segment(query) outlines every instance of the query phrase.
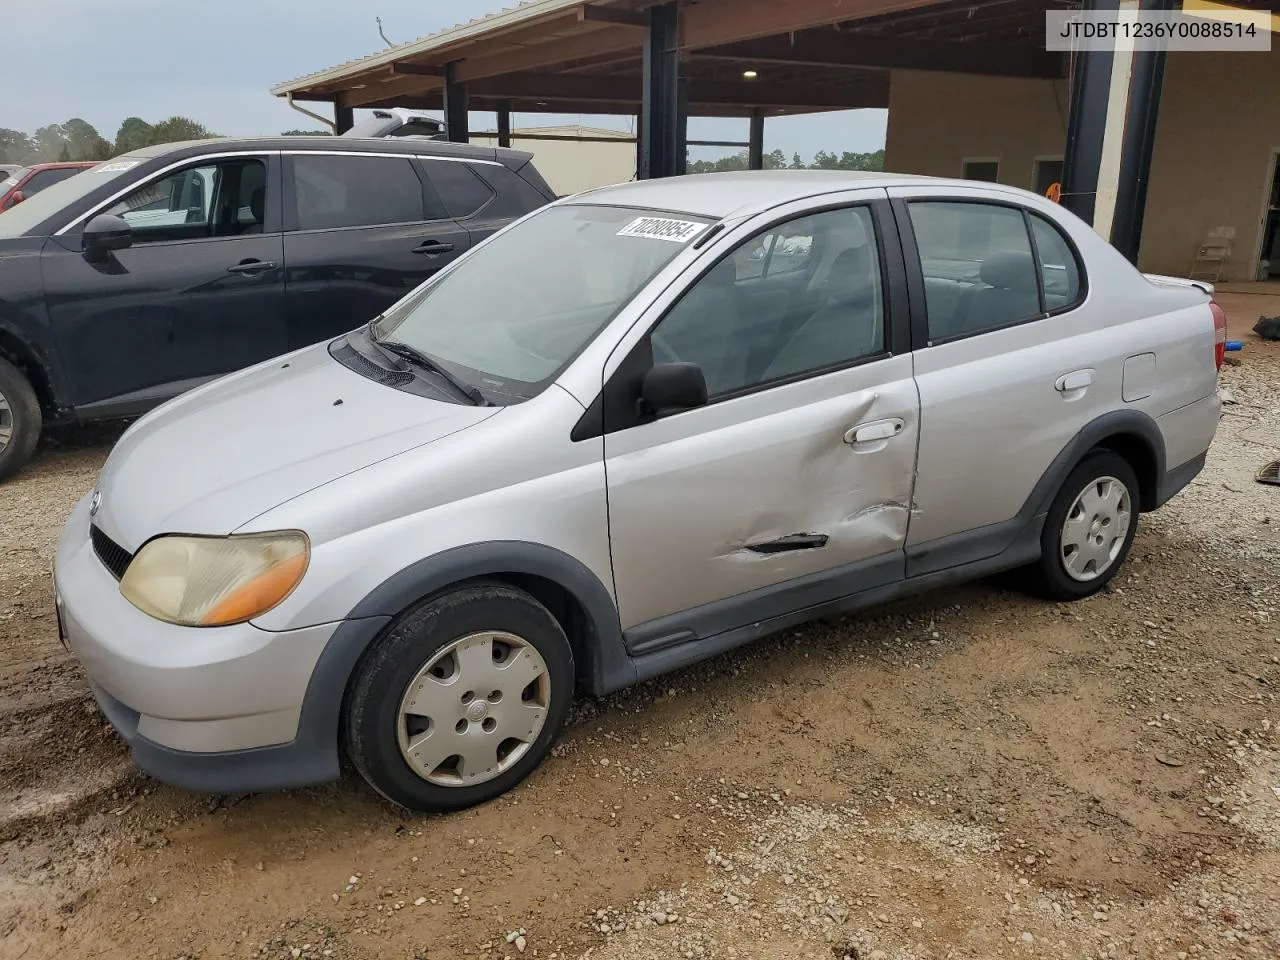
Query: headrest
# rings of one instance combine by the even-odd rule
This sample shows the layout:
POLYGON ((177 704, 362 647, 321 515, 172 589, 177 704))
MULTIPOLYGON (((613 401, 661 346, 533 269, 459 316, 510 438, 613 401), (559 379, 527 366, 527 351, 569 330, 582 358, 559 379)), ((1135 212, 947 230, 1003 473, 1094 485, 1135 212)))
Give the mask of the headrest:
POLYGON ((1018 251, 1005 251, 993 254, 982 263, 979 276, 982 281, 992 287, 1023 292, 1035 292, 1037 288, 1035 266, 1029 253, 1018 251))

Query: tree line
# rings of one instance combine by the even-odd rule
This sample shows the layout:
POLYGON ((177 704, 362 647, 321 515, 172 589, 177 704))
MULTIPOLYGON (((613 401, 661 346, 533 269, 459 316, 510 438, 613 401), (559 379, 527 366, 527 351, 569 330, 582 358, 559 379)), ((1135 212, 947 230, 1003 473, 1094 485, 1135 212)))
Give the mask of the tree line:
POLYGON ((0 127, 0 162, 28 165, 41 162, 103 160, 150 145, 180 141, 209 138, 217 135, 195 120, 180 116, 174 116, 153 124, 138 117, 128 117, 121 124, 113 141, 103 137, 93 125, 79 117, 39 128, 32 134, 0 127))
MULTIPOLYGON (((862 153, 846 151, 839 154, 822 150, 818 151, 811 162, 806 163, 797 152, 789 162, 783 151, 778 149, 764 155, 764 169, 814 169, 868 171, 882 171, 884 163, 884 149, 869 153, 862 153)), ((704 173, 748 170, 748 155, 745 151, 713 161, 687 161, 687 173, 704 173)))

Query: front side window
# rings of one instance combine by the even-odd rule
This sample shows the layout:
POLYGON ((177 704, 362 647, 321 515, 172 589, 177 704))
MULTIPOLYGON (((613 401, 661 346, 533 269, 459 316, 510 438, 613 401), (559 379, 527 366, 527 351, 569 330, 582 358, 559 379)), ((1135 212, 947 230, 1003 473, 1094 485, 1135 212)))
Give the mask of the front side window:
POLYGON ((488 395, 525 400, 541 391, 669 261, 691 244, 709 225, 703 218, 605 206, 565 205, 549 207, 495 236, 431 284, 397 304, 374 327, 374 335, 382 342, 403 344, 424 355, 488 395))
POLYGON ((298 230, 308 230, 372 226, 427 221, 423 187, 410 158, 320 154, 294 156, 293 161, 294 196, 296 204, 298 230))
POLYGON ((102 212, 120 217, 131 225, 134 244, 237 236, 262 232, 266 209, 266 163, 259 159, 234 158, 218 162, 208 162, 178 169, 142 185, 102 212))
POLYGON ((871 212, 867 207, 853 207, 799 218, 745 242, 704 275, 666 315, 650 335, 654 362, 693 362, 702 369, 711 398, 732 394, 768 382, 831 368, 881 353, 885 348, 885 309, 879 254, 871 212), (759 274, 743 273, 742 266, 764 259, 768 266, 759 274))
POLYGON ((930 340, 946 340, 1004 327, 1042 315, 1039 284, 1026 223, 1021 209, 991 204, 952 201, 919 201, 908 204, 923 272, 930 340))

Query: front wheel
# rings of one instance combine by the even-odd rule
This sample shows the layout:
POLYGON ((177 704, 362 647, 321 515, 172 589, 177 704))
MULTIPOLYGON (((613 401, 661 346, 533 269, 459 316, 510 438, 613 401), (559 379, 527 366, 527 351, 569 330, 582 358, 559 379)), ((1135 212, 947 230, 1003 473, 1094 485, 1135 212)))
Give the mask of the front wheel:
POLYGON ((1029 571, 1033 587, 1048 598, 1061 601, 1079 600, 1097 593, 1115 576, 1127 556, 1136 532, 1139 490, 1136 475, 1127 461, 1111 451, 1099 450, 1089 454, 1068 476, 1050 508, 1041 537, 1042 556, 1029 571))
POLYGON ((348 755, 365 780, 390 801, 419 812, 456 810, 484 802, 510 790, 536 768, 553 744, 567 717, 574 685, 574 666, 570 643, 554 615, 529 595, 502 583, 479 583, 440 594, 406 613, 379 639, 359 664, 347 699, 345 730, 348 755))
POLYGON ((15 473, 30 460, 39 438, 42 422, 41 410, 35 392, 21 372, 4 358, 0 356, 0 482, 15 473))

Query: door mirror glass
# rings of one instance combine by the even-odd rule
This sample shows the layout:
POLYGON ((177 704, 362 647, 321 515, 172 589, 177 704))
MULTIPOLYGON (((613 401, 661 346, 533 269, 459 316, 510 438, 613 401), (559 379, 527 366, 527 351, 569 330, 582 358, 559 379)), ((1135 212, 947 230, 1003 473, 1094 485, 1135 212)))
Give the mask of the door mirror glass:
POLYGON ((110 214, 100 214, 89 221, 83 231, 82 247, 85 257, 91 261, 103 259, 109 252, 130 247, 132 243, 132 228, 122 217, 110 214))
POLYGON ((689 362, 658 363, 648 371, 642 383, 641 400, 646 410, 659 418, 704 405, 708 399, 707 384, 702 370, 698 364, 689 362))

